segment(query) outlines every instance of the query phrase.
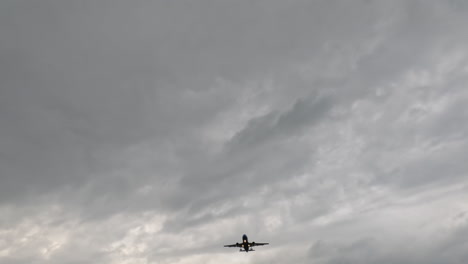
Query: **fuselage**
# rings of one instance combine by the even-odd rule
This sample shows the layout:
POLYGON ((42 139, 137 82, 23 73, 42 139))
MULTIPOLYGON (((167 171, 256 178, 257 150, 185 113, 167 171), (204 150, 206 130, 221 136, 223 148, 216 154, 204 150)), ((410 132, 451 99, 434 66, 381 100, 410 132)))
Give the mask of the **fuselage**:
POLYGON ((246 234, 245 233, 242 237, 242 248, 246 251, 244 252, 248 252, 249 250, 249 245, 248 238, 246 234))

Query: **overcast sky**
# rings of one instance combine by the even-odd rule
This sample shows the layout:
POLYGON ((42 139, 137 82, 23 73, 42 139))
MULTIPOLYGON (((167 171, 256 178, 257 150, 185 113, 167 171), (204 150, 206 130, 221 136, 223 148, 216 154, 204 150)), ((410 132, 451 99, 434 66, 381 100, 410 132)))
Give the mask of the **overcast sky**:
POLYGON ((199 1, 145 0, 1 0, 0 11, 0 264, 134 264, 269 263, 366 264, 377 263, 468 264, 468 2, 463 0, 387 0, 313 0, 199 1), (222 246, 240 241, 245 232, 251 241, 271 243, 248 254, 222 246))

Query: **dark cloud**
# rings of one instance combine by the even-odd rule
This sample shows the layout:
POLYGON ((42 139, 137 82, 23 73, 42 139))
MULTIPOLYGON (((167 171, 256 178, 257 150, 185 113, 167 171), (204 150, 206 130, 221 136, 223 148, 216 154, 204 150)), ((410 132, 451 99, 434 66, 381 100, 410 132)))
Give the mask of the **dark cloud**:
POLYGON ((0 168, 0 263, 202 263, 238 261, 261 263, 466 263, 464 236, 466 232, 465 197, 467 129, 466 94, 467 62, 466 5, 461 1, 392 1, 258 1, 254 2, 224 1, 78 1, 7 1, 0 7, 0 168), (245 257, 218 247, 235 241, 245 232, 252 239, 270 241, 272 245, 245 257))

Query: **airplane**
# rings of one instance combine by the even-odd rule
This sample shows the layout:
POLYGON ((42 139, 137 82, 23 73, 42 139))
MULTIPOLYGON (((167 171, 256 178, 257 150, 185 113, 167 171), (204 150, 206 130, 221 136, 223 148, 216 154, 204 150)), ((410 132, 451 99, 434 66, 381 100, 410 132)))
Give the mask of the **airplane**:
POLYGON ((269 243, 264 243, 248 242, 248 238, 246 234, 245 233, 242 237, 242 241, 243 242, 229 245, 224 245, 224 247, 240 247, 240 252, 244 252, 248 253, 250 251, 256 251, 251 248, 255 246, 260 246, 269 245, 269 243))

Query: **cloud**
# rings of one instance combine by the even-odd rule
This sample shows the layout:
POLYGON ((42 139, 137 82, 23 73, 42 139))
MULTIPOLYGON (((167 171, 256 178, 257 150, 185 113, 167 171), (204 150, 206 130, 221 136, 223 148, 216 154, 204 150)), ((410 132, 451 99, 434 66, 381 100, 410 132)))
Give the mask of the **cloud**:
POLYGON ((463 237, 466 232, 466 174, 467 118, 465 85, 468 71, 467 61, 466 6, 460 1, 401 1, 387 2, 377 1, 333 2, 327 1, 189 2, 61 1, 49 0, 36 3, 29 1, 5 1, 0 9, 0 58, 0 168, 0 263, 216 263, 220 262, 275 263, 395 263, 460 263, 467 259, 463 237), (251 240, 272 242, 253 254, 243 255, 221 248, 223 244, 236 242, 246 232, 251 240))

